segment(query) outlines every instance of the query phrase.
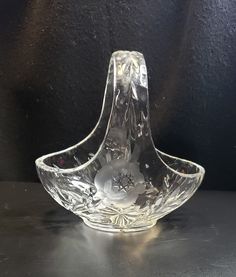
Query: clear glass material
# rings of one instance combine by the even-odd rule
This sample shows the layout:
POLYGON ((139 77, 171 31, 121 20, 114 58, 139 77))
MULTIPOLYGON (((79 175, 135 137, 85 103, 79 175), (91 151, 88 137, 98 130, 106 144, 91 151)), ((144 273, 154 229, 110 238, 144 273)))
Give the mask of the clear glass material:
POLYGON ((36 165, 39 177, 46 190, 59 204, 81 217, 88 226, 105 231, 121 231, 125 232, 145 230, 155 225, 156 221, 180 206, 190 198, 199 186, 204 176, 204 169, 198 164, 165 154, 155 148, 151 134, 149 119, 149 104, 147 74, 146 64, 143 55, 137 52, 117 51, 111 56, 101 114, 97 124, 92 132, 83 140, 70 148, 54 153, 46 155, 36 160, 36 165))

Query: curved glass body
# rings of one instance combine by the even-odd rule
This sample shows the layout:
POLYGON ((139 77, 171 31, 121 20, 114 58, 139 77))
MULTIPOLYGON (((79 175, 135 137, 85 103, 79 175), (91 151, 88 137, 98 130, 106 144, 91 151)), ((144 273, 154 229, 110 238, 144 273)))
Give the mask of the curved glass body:
POLYGON ((204 168, 195 163, 168 155, 156 149, 152 139, 149 121, 149 105, 147 71, 143 55, 137 52, 117 51, 111 57, 103 103, 101 114, 97 124, 94 129, 84 140, 69 148, 61 151, 43 156, 35 161, 39 177, 46 190, 61 205, 81 217, 88 226, 106 231, 124 231, 124 232, 145 230, 155 225, 156 221, 180 206, 192 196, 202 181, 204 174, 204 168))

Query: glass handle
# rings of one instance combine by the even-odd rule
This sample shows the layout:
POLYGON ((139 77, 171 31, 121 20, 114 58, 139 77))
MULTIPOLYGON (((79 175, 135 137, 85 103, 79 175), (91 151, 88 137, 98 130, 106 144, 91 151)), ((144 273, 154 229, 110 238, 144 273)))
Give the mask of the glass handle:
POLYGON ((107 129, 106 143, 105 144, 106 149, 111 148, 111 143, 113 147, 120 147, 121 151, 123 151, 123 158, 127 157, 135 146, 135 144, 139 144, 141 146, 152 146, 151 131, 150 132, 149 119, 148 84, 147 71, 145 61, 143 55, 137 52, 117 51, 112 56, 110 61, 108 75, 107 79, 106 94, 113 94, 113 99, 111 111, 107 129))

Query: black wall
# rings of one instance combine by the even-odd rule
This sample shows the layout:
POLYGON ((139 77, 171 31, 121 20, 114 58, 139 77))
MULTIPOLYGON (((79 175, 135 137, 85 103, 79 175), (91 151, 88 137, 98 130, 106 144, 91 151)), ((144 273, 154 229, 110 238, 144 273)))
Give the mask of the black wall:
POLYGON ((109 59, 112 52, 119 49, 136 50, 144 53, 149 71, 150 102, 152 131, 157 146, 163 151, 198 162, 206 168, 206 178, 201 188, 224 189, 236 189, 236 154, 236 111, 236 4, 234 0, 125 0, 120 1, 104 0, 52 0, 48 1, 2 0, 0 6, 0 180, 16 180, 20 181, 37 180, 34 164, 34 159, 43 154, 62 149, 79 141, 93 128, 99 116, 109 59))

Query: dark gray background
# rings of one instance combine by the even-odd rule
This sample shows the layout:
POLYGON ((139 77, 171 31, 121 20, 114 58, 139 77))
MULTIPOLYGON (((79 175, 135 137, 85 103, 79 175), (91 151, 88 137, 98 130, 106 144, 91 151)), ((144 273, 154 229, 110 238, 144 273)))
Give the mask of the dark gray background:
POLYGON ((236 87, 236 4, 234 0, 180 0, 128 0, 124 1, 58 0, 45 1, 31 0, 1 0, 0 6, 0 180, 30 181, 37 180, 34 161, 38 156, 70 146, 82 139, 94 126, 99 116, 109 59, 112 52, 119 49, 137 50, 145 54, 149 75, 151 122, 153 136, 157 146, 162 150, 201 163, 206 169, 206 178, 201 188, 216 189, 236 189, 235 153, 236 149, 235 121, 236 87))

